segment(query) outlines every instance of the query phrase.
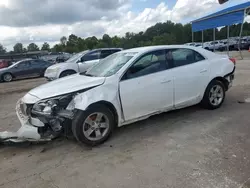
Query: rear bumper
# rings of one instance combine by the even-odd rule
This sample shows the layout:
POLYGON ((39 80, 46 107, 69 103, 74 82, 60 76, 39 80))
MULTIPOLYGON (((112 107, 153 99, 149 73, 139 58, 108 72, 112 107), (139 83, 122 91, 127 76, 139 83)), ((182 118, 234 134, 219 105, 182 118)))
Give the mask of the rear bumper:
POLYGON ((228 85, 227 90, 232 87, 233 83, 233 81, 235 78, 235 73, 234 75, 235 71, 235 66, 233 70, 233 71, 223 77, 227 80, 228 85))

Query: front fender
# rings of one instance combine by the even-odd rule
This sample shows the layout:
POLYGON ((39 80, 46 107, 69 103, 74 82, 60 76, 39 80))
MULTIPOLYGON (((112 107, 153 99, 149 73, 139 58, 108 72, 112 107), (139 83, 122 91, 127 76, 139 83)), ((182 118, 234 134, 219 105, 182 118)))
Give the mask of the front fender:
POLYGON ((103 101, 111 103, 115 108, 118 116, 118 127, 124 120, 122 115, 121 104, 119 94, 118 86, 112 84, 108 84, 106 85, 102 85, 94 88, 82 93, 78 94, 74 99, 75 109, 83 110, 84 111, 92 104, 97 103, 103 101))

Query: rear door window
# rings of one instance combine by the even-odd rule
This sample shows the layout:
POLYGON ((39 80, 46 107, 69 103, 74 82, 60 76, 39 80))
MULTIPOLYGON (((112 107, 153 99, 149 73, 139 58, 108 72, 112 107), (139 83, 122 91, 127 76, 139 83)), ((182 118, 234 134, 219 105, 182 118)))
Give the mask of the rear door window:
POLYGON ((21 62, 16 66, 20 69, 26 69, 30 67, 30 62, 28 61, 24 61, 22 62, 21 62))
POLYGON ((190 49, 186 49, 182 48, 184 49, 173 49, 168 51, 167 54, 167 61, 172 64, 173 62, 173 66, 176 67, 188 65, 193 63, 201 61, 205 59, 202 55, 195 51, 190 49))

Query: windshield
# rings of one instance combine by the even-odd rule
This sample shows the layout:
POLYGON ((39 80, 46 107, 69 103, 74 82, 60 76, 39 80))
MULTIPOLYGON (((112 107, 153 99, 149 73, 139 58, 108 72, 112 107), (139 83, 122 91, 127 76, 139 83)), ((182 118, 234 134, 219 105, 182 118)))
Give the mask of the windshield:
POLYGON ((120 53, 116 53, 109 56, 102 60, 90 69, 85 73, 82 74, 84 75, 99 77, 106 77, 111 76, 119 71, 129 60, 137 54, 137 52, 122 52, 120 53))
POLYGON ((88 50, 85 51, 81 52, 80 52, 74 55, 70 58, 66 61, 68 62, 73 62, 77 61, 80 57, 88 52, 88 50))

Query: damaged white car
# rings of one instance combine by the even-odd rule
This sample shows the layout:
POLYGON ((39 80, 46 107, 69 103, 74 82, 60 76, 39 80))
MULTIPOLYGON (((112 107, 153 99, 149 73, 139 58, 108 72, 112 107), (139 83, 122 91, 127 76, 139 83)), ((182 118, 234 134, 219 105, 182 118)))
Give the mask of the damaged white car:
POLYGON ((197 48, 188 46, 152 46, 126 50, 114 54, 104 59, 85 73, 70 76, 45 84, 30 91, 23 98, 18 101, 16 109, 18 117, 22 125, 17 133, 4 132, 0 133, 0 137, 2 141, 21 141, 25 140, 36 141, 50 140, 61 134, 70 135, 72 134, 78 141, 92 146, 100 144, 107 140, 115 128, 127 124, 147 118, 152 115, 201 103, 203 107, 210 109, 215 109, 221 106, 225 98, 225 92, 232 86, 232 82, 234 78, 235 65, 235 61, 225 56, 219 55, 201 48, 197 48))

